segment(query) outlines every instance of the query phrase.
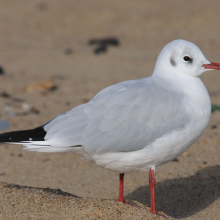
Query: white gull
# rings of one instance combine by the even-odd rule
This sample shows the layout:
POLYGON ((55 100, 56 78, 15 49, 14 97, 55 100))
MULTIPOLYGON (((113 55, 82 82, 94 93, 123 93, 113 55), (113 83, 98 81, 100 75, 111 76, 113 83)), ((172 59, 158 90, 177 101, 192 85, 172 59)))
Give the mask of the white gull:
POLYGON ((124 202, 123 191, 123 183, 124 173, 139 171, 149 171, 149 181, 151 193, 151 212, 156 214, 154 187, 156 182, 154 178, 155 168, 175 158, 180 155, 190 147, 201 135, 209 123, 211 112, 211 107, 210 98, 206 88, 199 77, 203 72, 214 69, 220 69, 220 64, 209 62, 198 47, 192 43, 184 40, 176 40, 167 44, 163 49, 158 57, 153 75, 149 77, 137 80, 132 80, 119 83, 106 88, 100 92, 90 101, 86 104, 80 105, 65 113, 59 115, 50 121, 41 126, 31 130, 8 132, 0 135, 0 142, 23 145, 25 150, 43 152, 72 152, 83 155, 85 159, 93 161, 99 166, 120 173, 120 179, 119 196, 118 201, 124 202))

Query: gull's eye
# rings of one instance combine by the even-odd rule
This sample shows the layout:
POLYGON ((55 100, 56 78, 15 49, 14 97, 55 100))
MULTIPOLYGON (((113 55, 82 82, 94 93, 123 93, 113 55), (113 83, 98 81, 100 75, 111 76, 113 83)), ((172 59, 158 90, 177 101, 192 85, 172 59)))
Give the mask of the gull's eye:
POLYGON ((185 56, 183 57, 184 61, 188 61, 187 62, 191 60, 192 59, 188 56, 185 56))

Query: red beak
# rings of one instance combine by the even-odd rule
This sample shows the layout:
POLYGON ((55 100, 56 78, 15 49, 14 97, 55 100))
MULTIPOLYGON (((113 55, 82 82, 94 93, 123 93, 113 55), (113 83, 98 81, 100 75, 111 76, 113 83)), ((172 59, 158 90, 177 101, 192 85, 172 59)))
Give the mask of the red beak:
POLYGON ((213 69, 220 70, 220 63, 217 63, 211 62, 211 64, 205 64, 201 66, 205 68, 208 69, 213 69))

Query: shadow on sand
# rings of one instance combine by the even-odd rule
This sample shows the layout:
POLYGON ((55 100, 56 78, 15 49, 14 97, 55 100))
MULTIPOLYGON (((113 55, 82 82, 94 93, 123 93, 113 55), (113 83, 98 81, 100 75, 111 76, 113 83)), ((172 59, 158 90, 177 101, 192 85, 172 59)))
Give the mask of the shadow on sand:
MULTIPOLYGON (((209 167, 199 170, 195 175, 183 178, 171 179, 160 182, 157 183, 155 188, 156 198, 156 203, 157 209, 162 211, 171 216, 175 218, 183 218, 188 217, 204 209, 220 197, 220 166, 219 165, 215 166, 209 167)), ((138 201, 150 207, 150 195, 149 186, 147 185, 139 188, 132 193, 126 195, 125 199, 134 200, 138 201)))

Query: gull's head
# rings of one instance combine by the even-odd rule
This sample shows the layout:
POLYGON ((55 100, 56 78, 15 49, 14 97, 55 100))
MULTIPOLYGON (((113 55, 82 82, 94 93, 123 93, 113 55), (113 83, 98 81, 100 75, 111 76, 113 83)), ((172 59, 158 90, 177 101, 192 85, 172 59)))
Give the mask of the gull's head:
POLYGON ((167 72, 167 73, 171 72, 177 74, 183 74, 194 77, 199 76, 204 72, 210 70, 216 69, 220 70, 220 64, 216 63, 212 63, 206 59, 201 50, 194 44, 190 42, 184 40, 178 39, 180 40, 175 40, 167 44, 162 50, 158 57, 156 64, 154 73, 157 74, 163 74, 163 72, 167 72))

